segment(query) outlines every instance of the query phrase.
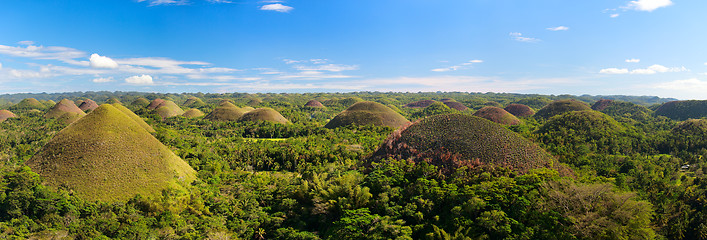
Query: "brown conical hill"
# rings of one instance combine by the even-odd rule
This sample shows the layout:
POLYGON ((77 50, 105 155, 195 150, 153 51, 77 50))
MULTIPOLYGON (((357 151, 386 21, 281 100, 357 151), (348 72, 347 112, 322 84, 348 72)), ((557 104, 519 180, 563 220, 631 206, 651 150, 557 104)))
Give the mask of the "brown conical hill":
POLYGON ((99 107, 99 105, 94 101, 90 99, 85 99, 79 106, 79 108, 83 111, 89 110, 93 110, 99 107))
POLYGON ((124 201, 138 194, 148 198, 158 197, 165 188, 182 188, 182 184, 186 184, 196 179, 196 173, 190 166, 129 117, 111 105, 104 104, 87 115, 59 132, 36 154, 26 164, 42 177, 47 185, 57 188, 64 188, 87 200, 116 201, 124 201))
POLYGON ((448 114, 429 117, 393 133, 372 156, 373 161, 390 158, 407 159, 417 162, 425 161, 439 167, 444 174, 450 174, 455 172, 457 168, 464 166, 471 168, 482 165, 491 165, 509 168, 524 173, 531 169, 555 166, 555 159, 541 148, 532 142, 500 125, 479 117, 457 114, 448 114))
POLYGON ((421 100, 419 101, 418 101, 406 104, 405 107, 412 108, 425 108, 435 103, 437 101, 431 100, 421 100))
POLYGON ((139 107, 144 107, 148 106, 151 102, 147 99, 143 97, 139 97, 141 98, 138 98, 131 103, 132 106, 139 107))
POLYGON ((28 98, 24 99, 18 103, 10 107, 9 110, 21 110, 42 109, 46 109, 47 107, 35 98, 28 98))
POLYGON ((221 105, 223 106, 218 107, 208 114, 204 119, 215 121, 236 121, 246 112, 242 109, 237 107, 230 102, 226 102, 221 105))
POLYGON ((535 113, 533 109, 526 105, 514 103, 511 103, 503 109, 517 117, 526 117, 534 115, 535 113))
POLYGON ((140 117, 130 110, 121 104, 112 104, 112 106, 119 110, 129 117, 145 130, 151 133, 156 131, 140 117))
POLYGON ((591 106, 591 108, 592 110, 601 111, 612 105, 614 102, 614 100, 604 99, 600 99, 591 106))
POLYGON ((591 108, 585 103, 572 99, 566 100, 557 100, 550 103, 538 111, 535 115, 542 118, 549 118, 566 112, 575 111, 580 111, 591 110, 591 108))
POLYGON ((247 121, 255 122, 258 121, 264 121, 285 124, 290 122, 278 112, 276 110, 269 108, 259 108, 254 110, 247 112, 238 120, 242 122, 247 121))
POLYGON ((170 118, 170 117, 179 116, 185 113, 177 104, 172 101, 167 100, 163 102, 155 109, 155 110, 159 116, 163 119, 170 118))
POLYGON ((375 102, 365 101, 353 104, 353 105, 339 114, 325 125, 326 128, 335 128, 350 125, 367 125, 386 126, 398 128, 410 122, 407 119, 398 113, 382 104, 375 102))
POLYGON ((324 108, 325 106, 320 102, 316 100, 309 100, 304 106, 304 107, 319 108, 324 108))
POLYGON ((2 122, 9 118, 16 118, 17 116, 15 114, 8 110, 0 110, 0 122, 2 122))
POLYGON ((147 109, 152 110, 154 110, 160 106, 165 100, 158 98, 153 100, 152 100, 148 106, 147 105, 147 109))
POLYGON ((461 103, 454 101, 443 101, 444 104, 448 106, 448 107, 459 111, 463 111, 468 109, 468 107, 467 107, 461 103))
POLYGON ((481 117, 496 123, 508 125, 517 125, 521 123, 519 119, 505 110, 500 108, 491 106, 487 106, 480 109, 473 114, 474 116, 481 117))
POLYGON ((74 101, 75 105, 80 106, 84 101, 84 99, 79 99, 74 101))
POLYGON ((187 118, 194 118, 204 116, 205 114, 201 111, 200 110, 195 108, 190 108, 192 109, 188 109, 184 114, 181 115, 187 118))
POLYGON ((59 103, 55 104, 45 115, 46 118, 58 118, 62 116, 63 114, 68 113, 74 113, 80 115, 78 116, 82 116, 86 115, 83 111, 74 104, 74 102, 67 99, 62 99, 59 103))

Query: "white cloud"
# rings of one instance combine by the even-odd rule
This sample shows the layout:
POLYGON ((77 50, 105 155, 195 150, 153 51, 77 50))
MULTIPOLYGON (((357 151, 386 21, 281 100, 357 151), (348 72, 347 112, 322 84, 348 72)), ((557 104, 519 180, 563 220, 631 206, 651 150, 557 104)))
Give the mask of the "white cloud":
POLYGON ((624 68, 623 69, 613 68, 608 68, 604 69, 601 69, 599 73, 606 74, 625 74, 629 73, 629 70, 624 68))
POLYGON ((19 42, 18 43, 18 44, 23 45, 32 45, 36 44, 32 41, 21 41, 19 42))
POLYGON ((611 68, 601 69, 599 73, 606 74, 636 74, 647 75, 659 73, 677 72, 681 72, 688 71, 688 69, 684 67, 666 67, 658 64, 654 64, 646 68, 642 68, 631 70, 624 68, 620 69, 616 68, 611 68))
POLYGON ((616 13, 612 14, 609 16, 612 18, 616 18, 620 16, 620 14, 616 13))
POLYGON ((678 72, 689 71, 684 67, 671 67, 669 68, 661 65, 655 64, 643 69, 636 69, 632 71, 631 70, 631 74, 652 74, 661 73, 674 72, 678 72))
POLYGON ((547 28, 547 30, 554 31, 564 31, 569 30, 569 28, 565 26, 559 26, 557 27, 553 27, 547 28))
POLYGON ((360 68, 356 65, 352 65, 330 64, 325 64, 327 65, 311 66, 295 66, 295 69, 302 71, 324 71, 337 72, 354 70, 358 70, 360 68))
POLYGON ((635 1, 631 1, 625 6, 621 8, 640 11, 644 11, 651 12, 659 8, 666 7, 673 5, 673 2, 670 0, 639 0, 635 1))
POLYGON ((0 63, 0 70, 2 70, 2 63, 0 63))
POLYGON ((81 58, 86 56, 86 53, 72 48, 53 46, 46 47, 40 46, 29 45, 25 47, 17 47, 2 45, 0 45, 0 54, 10 55, 10 56, 30 58, 37 59, 49 59, 65 61, 70 60, 77 58, 81 58))
POLYGON ((108 57, 97 55, 99 54, 93 53, 90 57, 89 61, 92 68, 104 68, 113 69, 118 68, 118 63, 115 62, 115 61, 108 57))
POLYGON ((166 5, 185 5, 189 3, 187 0, 136 0, 139 2, 149 2, 149 6, 166 5))
POLYGON ((639 63, 640 61, 640 59, 632 58, 630 59, 626 59, 625 62, 630 63, 639 63))
POLYGON ((448 67, 440 68, 436 68, 431 70, 431 71, 436 72, 443 72, 454 71, 458 70, 465 69, 468 67, 466 66, 470 66, 476 63, 482 63, 483 61, 484 60, 480 60, 476 59, 478 60, 472 60, 462 63, 461 64, 448 67))
POLYGON ((144 75, 144 74, 140 76, 134 76, 126 78, 125 81, 126 83, 140 85, 152 85, 153 83, 153 78, 149 75, 144 75))
POLYGON ((92 80, 92 82, 97 83, 103 83, 112 82, 114 81, 112 77, 107 77, 109 78, 96 78, 92 80))
POLYGON ((276 4, 271 4, 263 5, 260 9, 260 10, 264 10, 282 12, 288 12, 294 9, 293 7, 283 5, 279 3, 274 3, 276 4))
POLYGON ((695 78, 683 80, 678 80, 667 82, 660 83, 652 85, 653 88, 668 90, 704 93, 707 89, 707 81, 702 81, 695 78))
POLYGON ((522 33, 516 32, 512 32, 508 34, 514 39, 514 40, 522 42, 536 42, 540 41, 540 40, 536 38, 524 37, 523 38, 522 33))

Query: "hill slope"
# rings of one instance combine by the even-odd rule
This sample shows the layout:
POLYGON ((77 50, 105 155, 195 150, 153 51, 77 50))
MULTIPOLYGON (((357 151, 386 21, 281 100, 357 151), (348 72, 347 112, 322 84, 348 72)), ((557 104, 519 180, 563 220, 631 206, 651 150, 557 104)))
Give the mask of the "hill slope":
POLYGON ((409 122, 406 118, 393 110, 379 103, 367 101, 354 103, 353 105, 339 114, 325 125, 326 128, 335 128, 354 124, 357 125, 365 125, 388 126, 395 128, 401 127, 402 126, 409 122))
POLYGON ((80 197, 90 200, 113 201, 122 201, 139 194, 148 197, 155 197, 161 194, 161 190, 172 187, 180 188, 180 183, 188 183, 196 179, 195 171, 186 163, 124 113, 111 105, 105 104, 61 131, 36 154, 26 164, 43 177, 47 185, 70 189, 80 197))
POLYGON ((535 144, 519 135, 497 124, 483 118, 458 114, 448 114, 429 117, 391 135, 372 157, 376 159, 382 159, 390 157, 398 159, 411 159, 418 162, 425 161, 438 166, 446 173, 452 173, 457 168, 463 166, 471 167, 490 164, 509 168, 522 172, 535 168, 549 167, 553 166, 554 158, 535 144))

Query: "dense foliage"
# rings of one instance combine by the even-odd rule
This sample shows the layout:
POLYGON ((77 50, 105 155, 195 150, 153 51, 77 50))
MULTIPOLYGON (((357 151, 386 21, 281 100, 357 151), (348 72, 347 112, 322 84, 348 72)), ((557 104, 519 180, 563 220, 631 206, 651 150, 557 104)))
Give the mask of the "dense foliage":
MULTIPOLYGON (((707 239, 707 181, 704 174, 707 169, 707 120, 676 121, 657 115, 646 106, 672 100, 651 97, 603 96, 556 96, 486 93, 375 93, 250 94, 242 93, 212 94, 169 94, 121 92, 0 95, 0 109, 11 109, 18 117, 0 122, 0 239, 47 239, 67 237, 80 239, 484 239, 707 239), (148 123, 142 126, 197 172, 197 179, 183 190, 167 189, 157 196, 130 196, 127 201, 104 202, 85 199, 72 192, 47 186, 44 179, 25 164, 67 124, 58 119, 48 119, 43 116, 52 105, 49 100, 58 101, 65 98, 73 101, 91 99, 100 104, 118 100, 138 115, 131 115, 114 105, 130 117, 143 119, 148 123), (566 109, 554 117, 523 117, 521 124, 513 126, 491 125, 478 133, 515 139, 507 144, 489 145, 503 150, 531 144, 551 154, 553 161, 565 164, 573 171, 538 167, 518 169, 478 164, 437 165, 434 161, 414 161, 413 156, 369 159, 391 135, 401 134, 388 126, 348 125, 330 129, 322 127, 356 102, 373 101, 408 119, 421 119, 418 124, 451 112, 464 119, 488 104, 506 106, 515 102, 539 110, 553 100, 575 99, 582 104, 590 104, 602 98, 615 100, 600 113, 593 111, 574 112, 566 109), (208 114, 225 101, 246 112, 256 108, 271 108, 293 123, 214 121, 201 117, 163 117, 145 107, 158 98, 174 102, 184 110, 194 108, 208 114), (422 100, 445 102, 453 99, 471 109, 462 111, 435 105, 432 109, 405 108, 406 104, 422 100), (325 107, 304 106, 312 100, 320 101, 325 107), (19 104, 25 98, 40 99, 19 104)), ((469 129, 454 133, 445 128, 415 131, 421 145, 435 145, 433 140, 444 139, 452 148, 466 144, 455 136, 471 139, 469 129)), ((425 157, 465 162, 471 158, 440 152, 425 157)), ((432 151, 441 150, 435 146, 428 146, 432 151)))

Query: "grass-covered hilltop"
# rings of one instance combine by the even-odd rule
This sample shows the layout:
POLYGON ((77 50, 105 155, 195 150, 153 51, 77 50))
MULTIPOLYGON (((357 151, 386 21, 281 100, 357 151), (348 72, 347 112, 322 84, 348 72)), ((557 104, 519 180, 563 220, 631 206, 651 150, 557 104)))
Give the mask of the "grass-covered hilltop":
POLYGON ((12 94, 0 95, 0 238, 5 239, 704 239, 707 203, 707 112, 699 106, 703 101, 683 101, 645 96, 590 96, 447 92, 427 93, 362 92, 348 93, 220 93, 76 92, 72 93, 12 94))

